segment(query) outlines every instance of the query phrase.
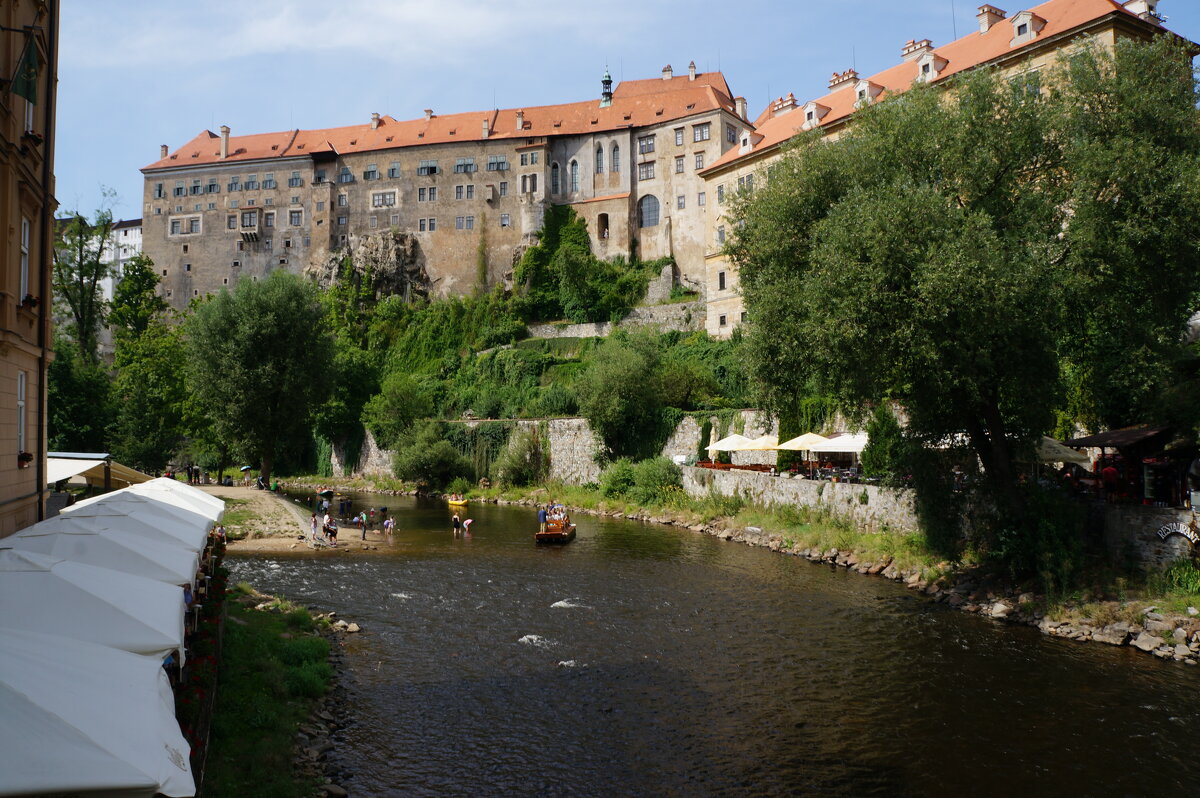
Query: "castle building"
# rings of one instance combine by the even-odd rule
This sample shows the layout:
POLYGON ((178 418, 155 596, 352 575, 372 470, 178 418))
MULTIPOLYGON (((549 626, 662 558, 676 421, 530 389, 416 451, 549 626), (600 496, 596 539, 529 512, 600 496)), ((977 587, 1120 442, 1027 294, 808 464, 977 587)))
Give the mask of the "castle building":
POLYGON ((50 303, 55 201, 53 172, 59 0, 10 0, 0 5, 0 63, 5 86, 0 95, 0 280, 0 443, 7 452, 0 464, 0 539, 43 518, 46 498, 46 376, 51 357, 50 303))
POLYGON ((374 236, 395 244, 426 291, 436 295, 462 295, 479 288, 481 252, 489 286, 509 279, 523 249, 534 242, 548 205, 569 205, 586 221, 597 256, 675 257, 682 282, 700 289, 704 279, 705 182, 700 172, 723 157, 748 128, 744 100, 733 96, 721 72, 698 73, 693 62, 684 76, 664 67, 660 78, 622 82, 613 90, 611 77, 605 73, 600 99, 566 104, 441 115, 428 108, 421 118, 403 121, 373 113, 368 123, 337 128, 234 136, 224 125, 218 135, 206 130, 171 153, 164 144, 158 160, 141 169, 145 176, 142 247, 158 268, 163 298, 179 309, 246 276, 256 279, 282 267, 295 272, 328 263, 374 236))
POLYGON ((736 267, 722 251, 726 240, 733 232, 727 201, 738 191, 749 191, 766 180, 769 166, 783 156, 783 145, 799 135, 815 129, 825 141, 834 141, 847 130, 858 107, 901 93, 917 83, 943 84, 961 72, 983 66, 994 67, 1008 80, 1020 80, 1037 87, 1040 73, 1053 68, 1064 53, 1089 43, 1111 51, 1120 37, 1148 38, 1164 30, 1157 8, 1158 0, 1051 0, 1011 15, 991 4, 978 7, 978 29, 944 46, 934 47, 930 39, 910 40, 902 47, 900 63, 871 76, 861 76, 853 69, 833 74, 825 95, 800 105, 793 95, 773 101, 752 126, 742 130, 738 143, 703 172, 707 194, 716 200, 709 207, 704 244, 706 269, 707 331, 715 337, 728 337, 746 317, 736 267))

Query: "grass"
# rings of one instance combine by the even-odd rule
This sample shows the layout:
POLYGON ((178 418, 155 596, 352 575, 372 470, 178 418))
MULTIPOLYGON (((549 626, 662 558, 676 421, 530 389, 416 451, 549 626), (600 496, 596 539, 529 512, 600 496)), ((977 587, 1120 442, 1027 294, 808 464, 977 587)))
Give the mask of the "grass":
POLYGON ((227 525, 238 525, 243 524, 252 519, 257 517, 256 513, 247 506, 249 503, 246 499, 224 498, 225 504, 225 514, 223 518, 223 523, 227 525))
MULTIPOLYGON (((313 794, 317 783, 296 773, 293 767, 293 745, 298 726, 308 718, 313 700, 325 693, 334 674, 328 662, 328 642, 316 634, 317 623, 306 610, 284 601, 274 601, 267 612, 246 608, 234 600, 228 602, 229 621, 225 633, 203 797, 253 795, 259 798, 299 798, 313 794)), ((244 583, 231 593, 231 599, 250 590, 244 583)))

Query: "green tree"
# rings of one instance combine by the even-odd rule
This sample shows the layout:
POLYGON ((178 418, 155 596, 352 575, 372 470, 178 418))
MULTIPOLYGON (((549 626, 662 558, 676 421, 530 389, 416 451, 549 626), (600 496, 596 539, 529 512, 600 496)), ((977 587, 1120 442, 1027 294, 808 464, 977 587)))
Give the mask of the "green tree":
POLYGON ((332 357, 332 340, 324 325, 325 314, 314 286, 300 277, 278 270, 259 282, 243 278, 232 292, 224 291, 197 305, 185 323, 188 358, 188 386, 211 425, 215 436, 260 460, 263 480, 269 480, 277 455, 308 442, 313 413, 329 394, 329 374, 332 357))
POLYGON ((114 294, 108 314, 108 321, 119 349, 123 336, 137 337, 144 333, 159 316, 167 311, 168 306, 158 293, 159 278, 154 269, 154 263, 148 256, 138 254, 123 265, 119 281, 114 290, 114 294))
POLYGON ((100 288, 101 281, 110 275, 112 269, 101 261, 111 241, 112 221, 111 211, 101 207, 90 221, 76 211, 59 223, 58 234, 54 252, 53 287, 55 303, 68 320, 66 331, 75 344, 78 352, 85 361, 94 363, 98 358, 97 347, 99 331, 105 320, 105 303, 100 288))
POLYGON ((438 422, 426 421, 412 426, 402 438, 394 459, 394 472, 398 478, 416 483, 422 488, 441 490, 457 479, 470 479, 472 469, 470 461, 442 436, 438 422))
POLYGON ((163 320, 151 318, 139 335, 128 330, 119 337, 114 360, 115 377, 112 388, 115 410, 115 417, 111 435, 111 450, 117 460, 147 472, 164 469, 182 443, 184 430, 184 405, 187 393, 182 365, 187 359, 181 328, 163 320))
POLYGON ((108 450, 108 431, 112 421, 111 384, 110 376, 103 366, 82 356, 76 342, 60 332, 55 339, 56 356, 48 370, 47 422, 50 451, 87 452, 104 452, 108 450))
POLYGON ((609 457, 634 456, 649 452, 659 439, 663 408, 661 381, 658 373, 659 357, 657 341, 647 334, 631 336, 618 333, 604 341, 594 352, 587 370, 581 375, 575 389, 581 414, 588 419, 592 429, 601 439, 609 457))
POLYGON ((399 445, 403 435, 416 420, 430 416, 433 412, 433 405, 428 391, 415 377, 403 372, 393 372, 386 377, 379 393, 369 399, 362 408, 362 420, 371 430, 380 446, 384 448, 393 448, 399 445))

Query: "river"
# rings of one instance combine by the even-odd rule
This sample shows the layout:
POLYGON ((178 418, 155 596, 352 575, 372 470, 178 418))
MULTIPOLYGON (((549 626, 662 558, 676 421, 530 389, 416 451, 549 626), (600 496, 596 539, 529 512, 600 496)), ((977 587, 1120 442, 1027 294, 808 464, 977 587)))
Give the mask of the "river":
MULTIPOLYGON (((562 549, 533 546, 534 515, 529 509, 472 505, 473 535, 454 539, 445 504, 398 497, 364 497, 388 503, 398 523, 395 543, 382 551, 312 559, 301 556, 230 557, 233 578, 359 622, 365 632, 347 638, 345 670, 352 723, 338 733, 334 763, 349 773, 342 783, 353 796, 949 796, 1115 796, 1194 795, 1200 792, 1198 668, 1160 663, 1131 649, 1074 643, 960 612, 913 594, 895 583, 668 527, 580 516, 578 540, 562 549)), ((354 545, 359 535, 345 530, 340 539, 354 545)))

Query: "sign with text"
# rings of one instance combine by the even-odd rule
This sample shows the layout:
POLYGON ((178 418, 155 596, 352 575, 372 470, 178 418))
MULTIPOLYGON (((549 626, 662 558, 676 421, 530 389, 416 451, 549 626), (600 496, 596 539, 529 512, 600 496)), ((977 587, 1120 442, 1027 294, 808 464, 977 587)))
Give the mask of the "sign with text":
POLYGON ((1186 538, 1194 545, 1200 542, 1200 534, 1190 525, 1179 522, 1169 522, 1158 528, 1157 533, 1160 538, 1164 540, 1169 536, 1173 534, 1178 534, 1186 538))

